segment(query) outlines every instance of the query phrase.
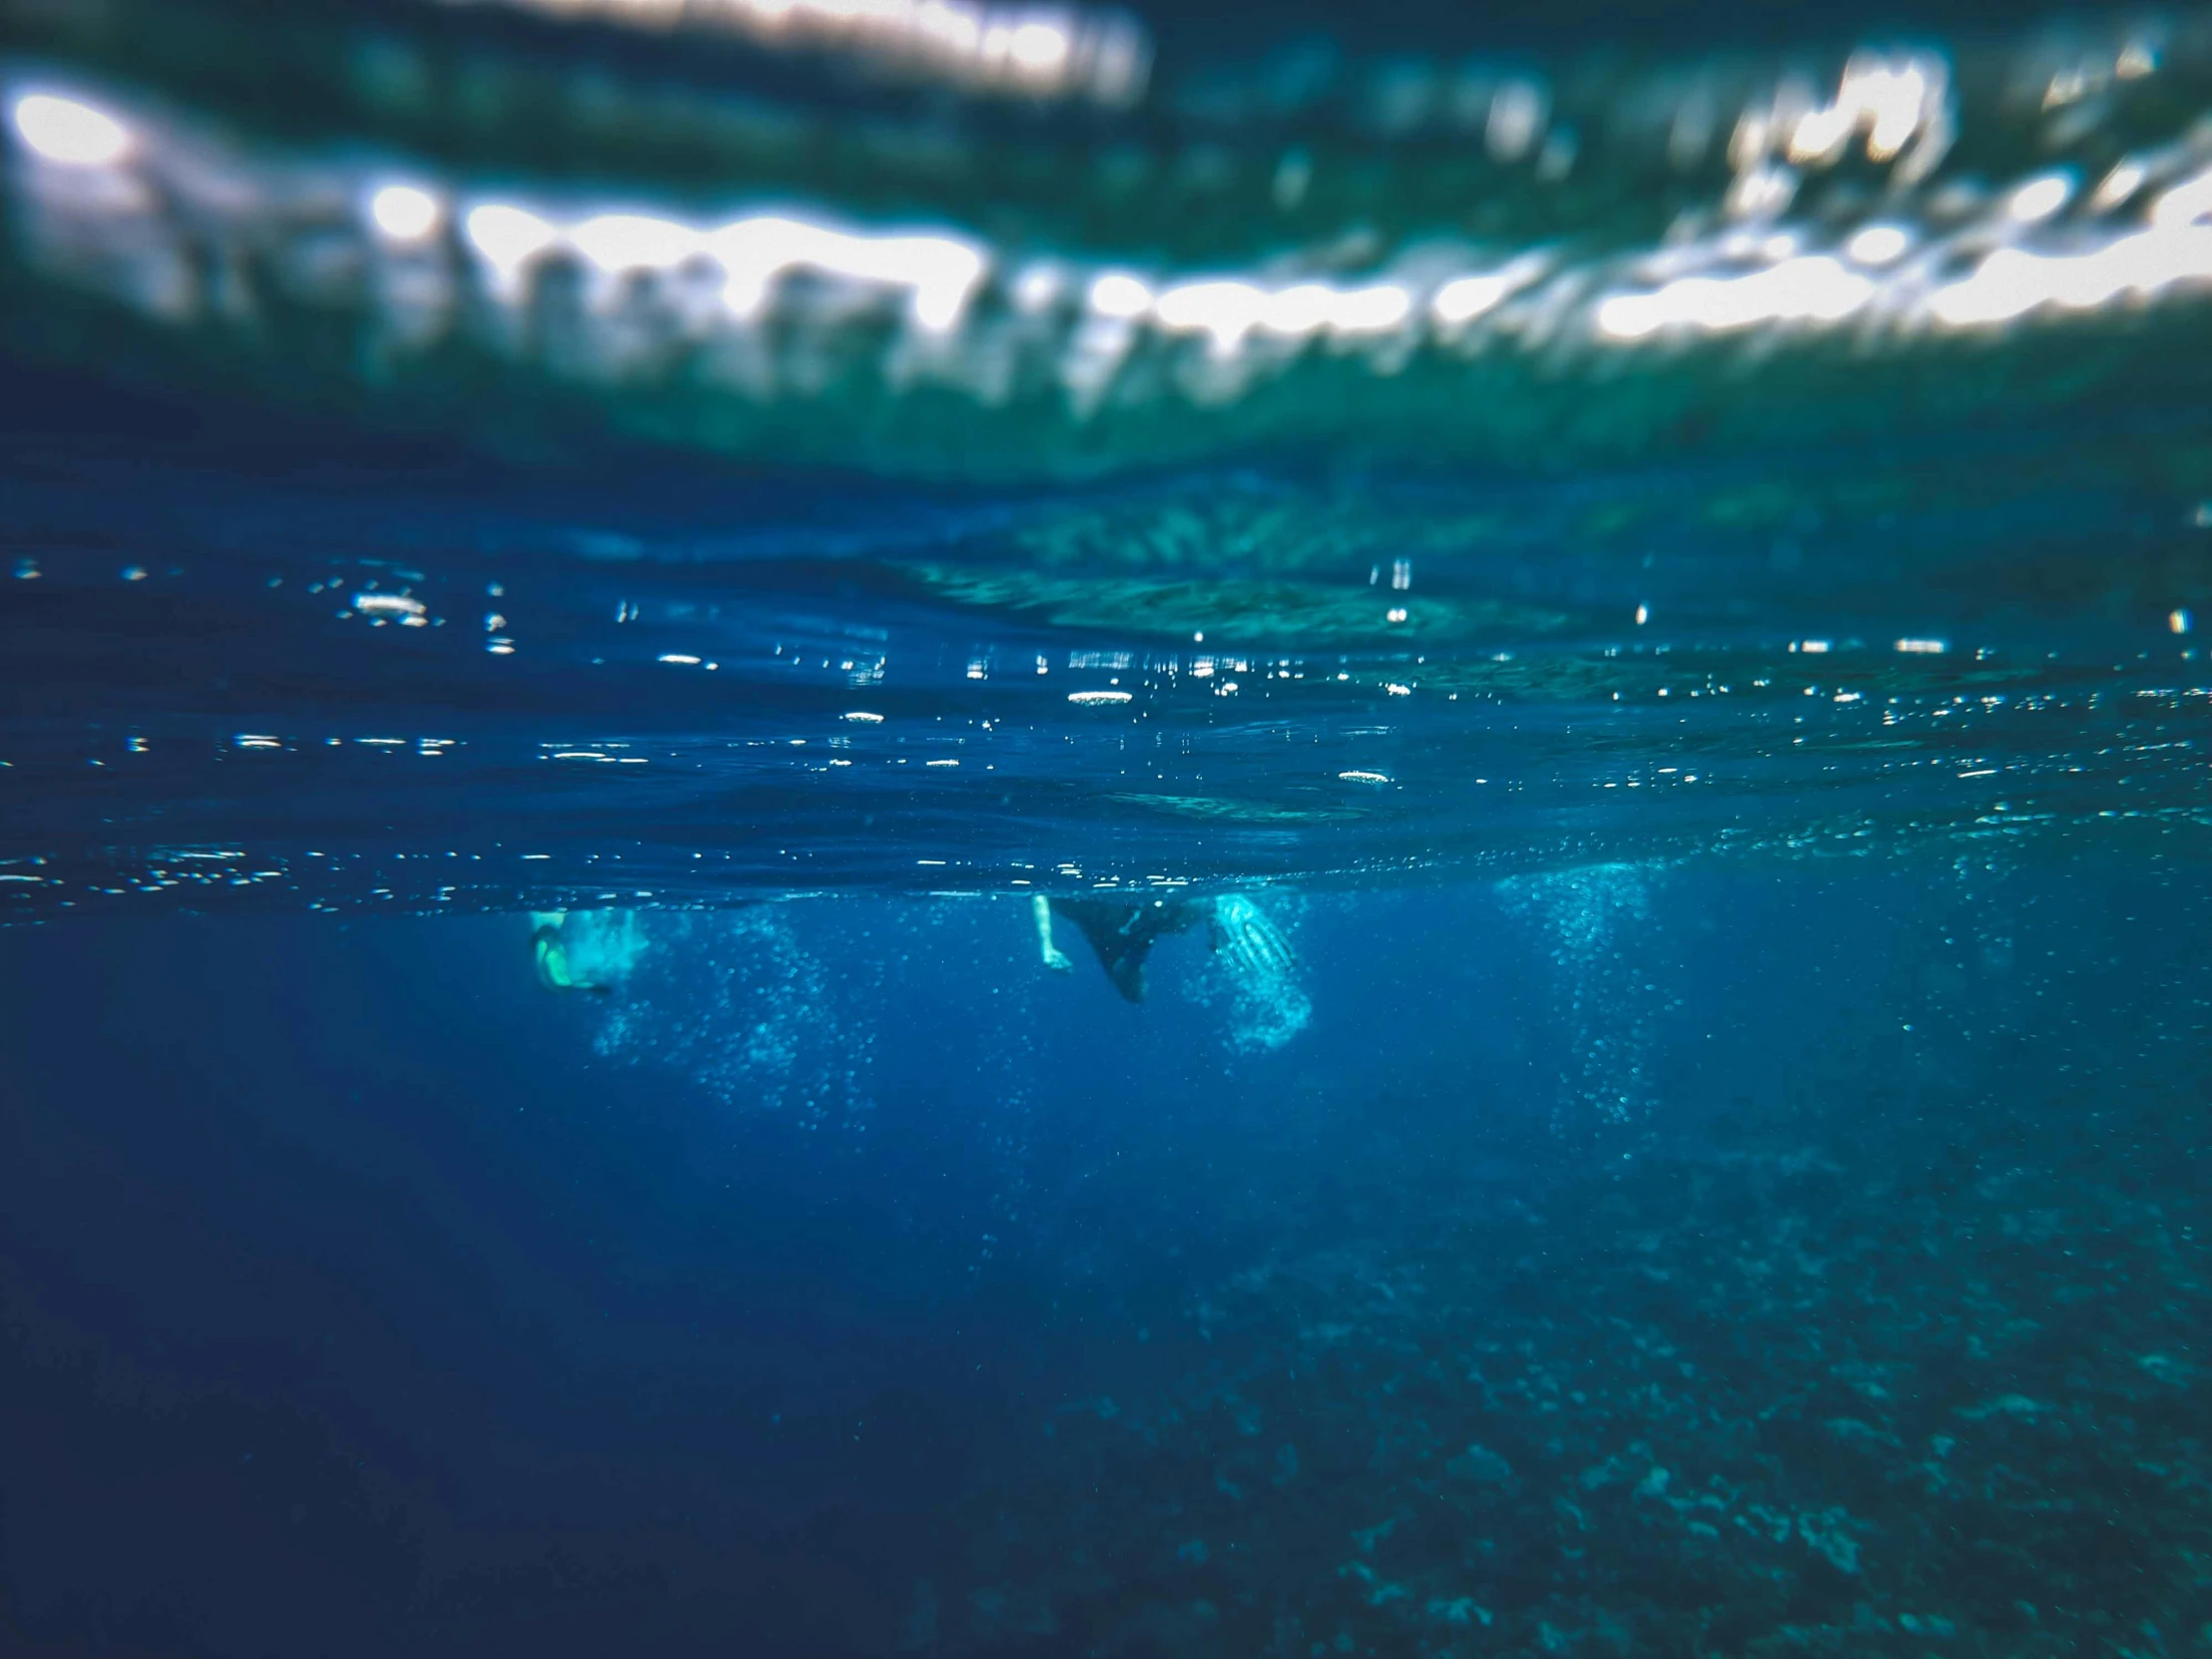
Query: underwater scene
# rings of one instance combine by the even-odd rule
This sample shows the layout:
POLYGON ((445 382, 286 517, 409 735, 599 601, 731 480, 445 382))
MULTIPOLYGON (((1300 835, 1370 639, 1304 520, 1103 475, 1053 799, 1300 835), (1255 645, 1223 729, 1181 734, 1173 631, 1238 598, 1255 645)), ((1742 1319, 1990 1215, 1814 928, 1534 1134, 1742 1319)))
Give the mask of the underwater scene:
POLYGON ((1114 7, 1024 0, 0 0, 0 1651, 44 1656, 730 1655, 772 1659, 1852 1655, 2212 1659, 2212 12, 2199 7, 1369 1, 1114 7))

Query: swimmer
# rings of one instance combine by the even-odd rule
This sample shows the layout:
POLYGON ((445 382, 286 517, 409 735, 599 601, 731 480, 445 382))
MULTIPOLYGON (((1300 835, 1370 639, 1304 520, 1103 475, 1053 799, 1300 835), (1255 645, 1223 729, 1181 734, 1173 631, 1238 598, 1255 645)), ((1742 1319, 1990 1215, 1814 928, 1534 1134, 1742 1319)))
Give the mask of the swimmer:
POLYGON ((1208 926, 1210 949, 1227 955, 1234 970, 1249 976, 1283 976, 1295 962, 1279 930, 1249 897, 1239 893, 1201 900, 1159 898, 1137 904, 1105 898, 1052 898, 1039 894, 1032 897, 1032 916, 1042 962, 1054 971, 1071 971, 1074 963, 1054 942, 1051 923, 1056 914, 1072 922, 1086 939, 1110 981, 1127 1002, 1140 1003, 1145 995, 1144 965, 1154 943, 1164 936, 1185 932, 1202 923, 1208 926))
POLYGON ((619 992, 644 955, 649 942, 638 912, 623 907, 569 911, 535 912, 531 915, 534 964, 541 982, 553 990, 578 990, 596 994, 619 992))
POLYGON ((579 991, 599 995, 609 994, 611 986, 582 977, 574 971, 564 931, 568 913, 564 911, 531 912, 533 961, 539 984, 556 991, 579 991))

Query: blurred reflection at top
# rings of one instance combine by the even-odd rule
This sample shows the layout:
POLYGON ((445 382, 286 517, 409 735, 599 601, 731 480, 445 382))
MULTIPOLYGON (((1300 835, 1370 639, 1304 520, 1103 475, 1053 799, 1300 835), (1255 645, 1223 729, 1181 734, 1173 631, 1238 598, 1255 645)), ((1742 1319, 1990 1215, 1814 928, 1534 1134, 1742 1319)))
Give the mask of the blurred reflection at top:
POLYGON ((2201 15, 2093 20, 1951 39, 1698 54, 1366 55, 1266 35, 1153 61, 1142 30, 1120 14, 894 0, 501 0, 284 15, 286 31, 256 32, 265 7, 113 1, 37 8, 0 77, 10 122, 8 260, 27 277, 18 304, 134 318, 151 336, 81 328, 65 350, 259 377, 277 395, 348 396, 447 426, 613 428, 658 442, 926 474, 1057 475, 1311 441, 1446 460, 1570 466, 1694 443, 1895 428, 1901 408, 1944 418, 2175 393, 2212 278, 2212 26, 2201 15), (621 50, 637 30, 892 67, 976 98, 883 98, 793 77, 761 83, 621 50), (478 27, 518 7, 578 27, 478 27))
POLYGON ((888 75, 940 82, 963 91, 1040 100, 1079 99, 1119 108, 1142 97, 1150 62, 1151 46, 1142 25, 1125 14, 1071 6, 977 5, 971 0, 445 0, 449 5, 502 4, 564 20, 590 20, 647 30, 733 34, 770 49, 819 50, 841 54, 888 75))

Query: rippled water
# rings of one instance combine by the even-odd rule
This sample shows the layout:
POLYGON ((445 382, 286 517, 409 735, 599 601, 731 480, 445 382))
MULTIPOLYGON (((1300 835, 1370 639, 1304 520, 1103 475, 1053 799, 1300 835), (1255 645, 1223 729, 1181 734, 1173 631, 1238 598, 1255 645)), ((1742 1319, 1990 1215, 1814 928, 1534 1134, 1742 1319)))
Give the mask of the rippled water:
POLYGON ((1921 843, 2193 845, 2204 828, 2200 741, 2209 690, 2190 630, 2209 566, 2184 474, 2195 454, 2183 418, 2135 415, 2066 439, 1973 434, 1884 452, 1871 444, 1530 482, 1218 468, 1031 494, 916 494, 647 470, 651 485, 327 449, 320 434, 246 453, 229 437, 66 444, 47 429, 13 436, 20 526, 8 617, 11 903, 21 913, 181 900, 503 907, 644 896, 687 903, 760 886, 1004 887, 1537 868, 1624 857, 1894 850, 1921 843))
POLYGON ((32 913, 144 894, 493 905, 856 882, 997 888, 1073 865, 1090 881, 1191 881, 1823 846, 1870 851, 1925 837, 2036 839, 2126 815, 2120 834, 2192 836, 2208 512, 2196 290, 2212 277, 2201 27, 2185 16, 1832 51, 1423 59, 1280 46, 1248 58, 1172 54, 1119 137, 1047 108, 779 99, 681 53, 578 54, 569 38, 399 11, 292 23, 257 50, 295 73, 242 84, 243 13, 151 13, 39 11, 8 64, 14 370, 11 705, 13 904, 32 913))

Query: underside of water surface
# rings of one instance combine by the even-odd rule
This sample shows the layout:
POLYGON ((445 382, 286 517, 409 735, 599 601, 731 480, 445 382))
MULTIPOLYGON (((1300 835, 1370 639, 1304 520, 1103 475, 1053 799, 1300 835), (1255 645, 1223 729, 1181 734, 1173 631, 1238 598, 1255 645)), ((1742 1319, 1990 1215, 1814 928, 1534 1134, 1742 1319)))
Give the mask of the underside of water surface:
POLYGON ((1776 43, 1401 51, 1297 37, 1164 37, 1135 105, 1055 82, 943 101, 920 60, 794 49, 788 81, 746 79, 741 41, 557 29, 489 7, 289 10, 22 6, 10 48, 9 492, 8 906, 23 916, 115 900, 499 907, 864 885, 996 890, 1070 869, 1087 885, 1536 866, 1736 848, 1876 852, 1913 841, 2126 834, 2178 851, 2200 835, 2193 733, 2206 705, 2191 631, 2212 567, 2199 293, 2212 279, 2212 160, 2200 129, 2212 39, 2186 14, 1776 43))

